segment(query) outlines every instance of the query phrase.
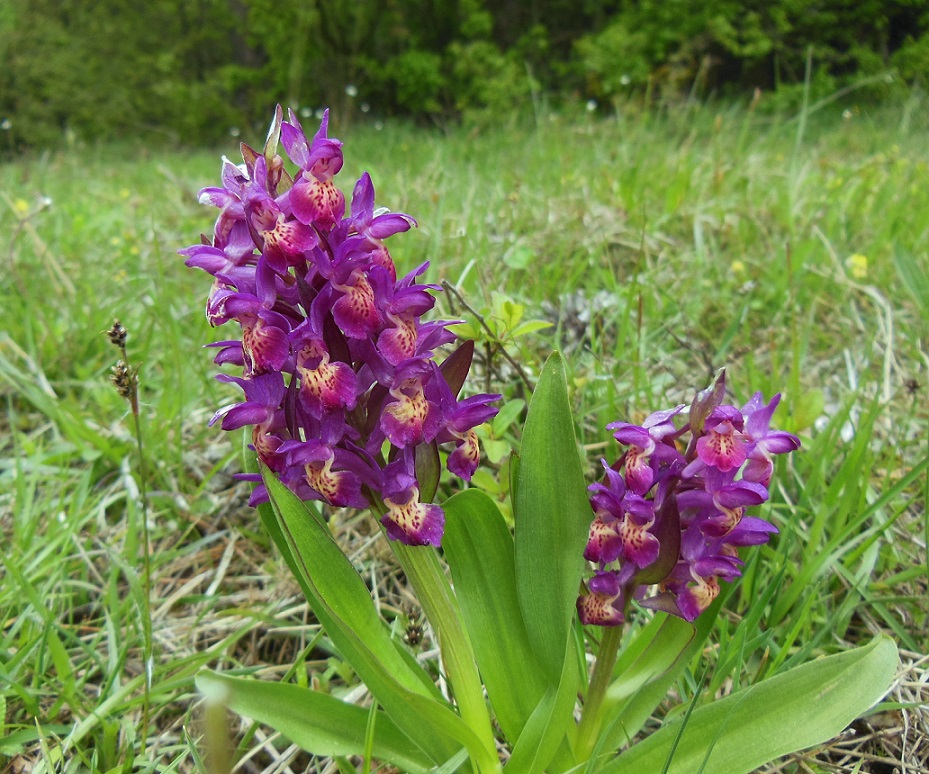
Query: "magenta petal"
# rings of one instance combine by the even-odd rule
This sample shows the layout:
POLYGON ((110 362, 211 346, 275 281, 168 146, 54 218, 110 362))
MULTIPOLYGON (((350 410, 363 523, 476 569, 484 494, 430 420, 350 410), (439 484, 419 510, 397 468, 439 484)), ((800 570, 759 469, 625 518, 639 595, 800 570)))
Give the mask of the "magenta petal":
POLYGON ((619 422, 608 425, 608 429, 614 429, 614 438, 621 444, 634 446, 644 450, 653 447, 654 441, 649 434, 647 430, 640 426, 632 425, 628 423, 619 422))
POLYGON ((758 545, 767 543, 771 535, 778 533, 777 527, 764 520, 756 517, 743 517, 739 524, 726 536, 724 542, 731 545, 738 546, 758 545))
POLYGON ((782 454, 791 452, 800 448, 800 440, 794 435, 784 431, 775 431, 767 434, 758 444, 769 454, 782 454))
POLYGON ((333 470, 333 459, 329 459, 319 463, 308 462, 304 467, 307 483, 331 505, 338 507, 366 508, 369 504, 361 491, 361 481, 357 475, 347 470, 333 470))
POLYGON ((293 111, 289 109, 289 122, 283 122, 281 126, 281 141, 289 158, 297 165, 304 168, 308 162, 309 156, 308 142, 302 127, 293 111))
POLYGON ((344 216, 345 203, 344 196, 332 181, 321 182, 313 178, 303 178, 289 191, 289 200, 294 215, 300 223, 307 225, 315 224, 325 231, 329 229, 344 216))
POLYGON ((592 562, 607 564, 616 560, 622 554, 622 540, 617 530, 617 521, 606 521, 598 514, 590 526, 588 540, 584 553, 584 558, 592 562))
MULTIPOLYGON (((282 217, 275 222, 273 228, 261 232, 265 242, 265 255, 267 260, 270 254, 283 256, 286 264, 294 264, 294 259, 313 249, 318 243, 315 231, 309 226, 295 220, 286 220, 282 217)), ((281 273, 279 264, 274 264, 276 269, 281 273)))
POLYGON ((470 481, 480 461, 480 449, 477 434, 472 430, 467 430, 464 435, 458 438, 456 448, 449 456, 447 460, 447 468, 450 472, 466 481, 470 481))
POLYGON ((423 394, 419 391, 419 395, 410 396, 404 395, 398 400, 388 403, 384 408, 381 418, 380 427, 391 443, 399 448, 404 448, 432 438, 427 438, 427 423, 430 429, 435 422, 429 422, 430 416, 435 414, 435 406, 427 402, 423 394))
POLYGON ((384 503, 389 510, 381 520, 390 538, 412 546, 429 545, 440 546, 444 530, 445 517, 441 508, 437 505, 419 502, 419 490, 415 487, 411 487, 407 501, 396 502, 390 498, 385 498, 384 503))
POLYGON ((503 396, 500 394, 478 394, 459 401, 453 411, 448 423, 451 429, 460 432, 476 427, 493 418, 498 412, 498 408, 489 404, 499 401, 503 396))
POLYGON ((621 590, 618 576, 615 571, 598 571, 594 575, 588 582, 588 587, 590 591, 596 594, 602 594, 610 596, 614 598, 618 596, 621 590))
POLYGON ((324 414, 339 410, 353 410, 356 404, 358 391, 357 376, 348 364, 340 362, 331 363, 327 354, 315 368, 299 367, 298 371, 301 378, 300 394, 307 408, 317 419, 324 414))
POLYGON ((211 423, 222 415, 222 429, 228 431, 238 429, 247 425, 260 424, 268 419, 268 408, 256 403, 245 402, 234 406, 225 411, 221 410, 214 417, 211 423))
POLYGON ((682 617, 689 622, 694 621, 712 602, 719 593, 719 583, 715 578, 711 577, 706 579, 701 578, 699 583, 685 587, 678 593, 676 601, 682 617))
POLYGON ((622 541, 622 553, 625 559, 640 568, 644 568, 655 562, 658 557, 660 546, 658 539, 647 530, 653 521, 649 520, 645 525, 636 524, 636 519, 627 514, 626 518, 622 521, 619 530, 622 541))
POLYGON ((372 218, 375 199, 374 187, 368 172, 364 172, 354 187, 351 204, 351 212, 359 231, 363 231, 372 218))
POLYGON ((332 285, 344 294, 333 305, 332 309, 334 318, 347 337, 357 339, 365 339, 380 327, 382 320, 375 298, 375 292, 369 281, 361 271, 355 269, 345 285, 332 285))
POLYGON ((396 365, 416 355, 418 334, 416 321, 411 319, 406 320, 390 316, 395 325, 384 330, 377 339, 377 349, 391 365, 396 365))
POLYGON ((744 444, 737 438, 730 428, 728 432, 718 432, 714 430, 699 438, 697 445, 697 452, 699 459, 709 466, 714 467, 722 472, 726 472, 737 469, 746 460, 746 452, 744 444))
POLYGON ((290 356, 290 344, 286 332, 259 319, 251 326, 243 326, 243 337, 242 344, 245 360, 250 366, 247 370, 255 374, 261 374, 274 371, 279 371, 290 356))
POLYGON ((639 495, 645 495, 651 487, 654 480, 654 472, 650 464, 648 451, 633 445, 627 453, 625 459, 625 480, 628 487, 631 491, 639 495))
POLYGON ((409 216, 397 213, 385 213, 374 218, 368 227, 367 232, 367 236, 379 240, 388 238, 398 233, 408 231, 411 227, 415 225, 415 221, 409 216))
MULTIPOLYGON (((616 601, 620 598, 619 593, 613 594, 596 593, 592 591, 577 598, 576 606, 581 623, 585 625, 612 626, 618 626, 625 622, 621 610, 616 606, 616 601)), ((620 600, 620 608, 622 604, 620 600)))
POLYGON ((714 494, 714 498, 718 505, 728 508, 757 505, 765 502, 768 498, 768 490, 759 483, 744 480, 722 487, 714 494))
POLYGON ((761 393, 757 391, 743 408, 742 413, 747 419, 745 425, 746 432, 751 438, 758 440, 766 435, 775 410, 780 400, 780 394, 774 395, 769 403, 765 406, 761 393))

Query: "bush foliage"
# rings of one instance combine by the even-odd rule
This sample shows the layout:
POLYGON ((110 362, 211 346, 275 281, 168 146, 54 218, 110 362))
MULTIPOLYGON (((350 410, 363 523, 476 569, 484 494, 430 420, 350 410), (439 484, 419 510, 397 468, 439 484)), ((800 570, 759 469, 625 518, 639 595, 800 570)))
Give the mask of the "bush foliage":
POLYGON ((406 115, 421 120, 485 120, 544 94, 552 99, 595 100, 603 107, 632 96, 664 97, 771 89, 803 83, 810 60, 817 83, 838 87, 880 74, 895 77, 898 83, 917 83, 929 70, 929 0, 579 0, 358 0, 349 4, 335 0, 157 0, 143 4, 117 0, 6 0, 0 7, 0 118, 8 135, 2 147, 52 146, 67 138, 88 139, 148 135, 187 145, 216 141, 237 127, 252 128, 276 101, 308 107, 331 106, 343 121, 360 112, 375 116, 406 115))

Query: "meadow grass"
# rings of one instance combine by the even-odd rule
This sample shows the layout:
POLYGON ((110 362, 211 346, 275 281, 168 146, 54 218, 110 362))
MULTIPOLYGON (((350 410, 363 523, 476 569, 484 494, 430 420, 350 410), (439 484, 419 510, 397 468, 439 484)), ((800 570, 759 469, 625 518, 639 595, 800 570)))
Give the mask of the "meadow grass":
MULTIPOLYGON (((747 110, 744 106, 684 105, 658 112, 626 107, 607 119, 554 113, 480 132, 426 130, 401 124, 332 128, 346 144, 345 182, 369 170, 381 204, 416 216, 420 227, 390 245, 401 272, 430 260, 426 280, 451 284, 439 306, 478 333, 481 377, 515 403, 509 420, 482 431, 489 451, 497 438, 518 439, 523 384, 506 354, 532 380, 552 347, 567 353, 580 439, 592 478, 600 455, 617 455, 604 424, 688 400, 724 364, 736 401, 756 391, 785 393, 775 423, 802 436, 805 449, 780 469, 772 499, 763 509, 782 531, 773 543, 753 552, 706 652, 677 688, 678 699, 722 693, 886 630, 925 684, 929 571, 926 554, 929 447, 926 343, 929 336, 929 168, 925 154, 925 100, 915 92, 905 104, 872 109, 831 105, 801 118, 747 110), (552 326, 520 333, 518 324, 543 319, 552 326)), ((35 766, 34 771, 201 770, 201 720, 191 678, 205 664, 353 690, 352 674, 333 655, 231 476, 242 469, 241 447, 206 422, 234 393, 211 378, 215 369, 201 344, 233 336, 209 329, 201 310, 210 282, 174 253, 210 230, 214 213, 196 204, 196 190, 218 182, 219 154, 236 155, 232 141, 220 151, 149 151, 136 146, 76 147, 23 157, 0 167, 0 288, 4 323, 0 332, 0 522, 4 544, 0 556, 0 763, 35 766), (151 612, 155 655, 149 728, 143 733, 145 598, 141 558, 142 505, 131 417, 107 378, 118 355, 103 334, 117 316, 129 330, 129 358, 139 366, 153 581, 151 612)), ((910 707, 895 716, 882 747, 861 753, 909 764, 927 753, 925 707, 910 707)), ((388 553, 361 518, 344 516, 337 527, 353 539, 353 560, 381 595, 388 553)), ((282 770, 293 751, 257 726, 237 735, 242 770, 282 770)), ((811 760, 784 762, 796 770, 845 770, 840 747, 811 760)), ((505 472, 491 467, 480 482, 505 494, 505 472)))

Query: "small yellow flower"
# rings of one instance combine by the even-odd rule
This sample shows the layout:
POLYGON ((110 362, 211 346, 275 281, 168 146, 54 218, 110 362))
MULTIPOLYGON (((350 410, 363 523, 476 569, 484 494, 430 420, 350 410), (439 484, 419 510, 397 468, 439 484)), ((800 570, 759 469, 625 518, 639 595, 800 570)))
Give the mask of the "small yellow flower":
POLYGON ((740 260, 735 260, 731 262, 730 268, 732 273, 739 275, 744 273, 746 268, 744 262, 740 260))
POLYGON ((846 266, 853 278, 861 280, 866 278, 868 273, 868 258, 864 255, 856 253, 850 256, 846 261, 846 266))
POLYGON ((14 201, 14 210, 17 215, 25 215, 29 209, 29 205, 27 201, 21 198, 14 201))

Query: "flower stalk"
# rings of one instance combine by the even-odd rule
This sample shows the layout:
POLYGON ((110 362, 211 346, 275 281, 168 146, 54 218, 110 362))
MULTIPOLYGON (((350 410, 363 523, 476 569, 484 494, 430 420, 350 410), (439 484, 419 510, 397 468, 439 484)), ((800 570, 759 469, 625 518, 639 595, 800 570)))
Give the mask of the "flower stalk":
POLYGON ((470 641, 463 627, 460 609, 435 552, 421 550, 396 542, 393 549, 416 594, 423 611, 436 633, 443 663, 454 693, 461 717, 476 734, 481 744, 480 751, 471 751, 480 773, 496 772, 501 770, 482 686, 470 641))
POLYGON ((121 358, 112 369, 111 378, 120 396, 129 404, 138 456, 141 521, 139 532, 142 538, 142 587, 141 616, 143 631, 143 717, 141 733, 141 749, 146 750, 151 701, 150 697, 154 666, 154 653, 151 608, 151 569, 149 519, 147 493, 147 474, 138 398, 139 379, 137 367, 130 366, 126 348, 128 331, 117 318, 107 333, 110 342, 119 350, 121 358))
POLYGON ((581 714, 576 745, 576 758, 583 761, 590 759, 601 725, 601 711, 607 690, 612 681, 623 633, 623 627, 604 627, 599 648, 581 714))

